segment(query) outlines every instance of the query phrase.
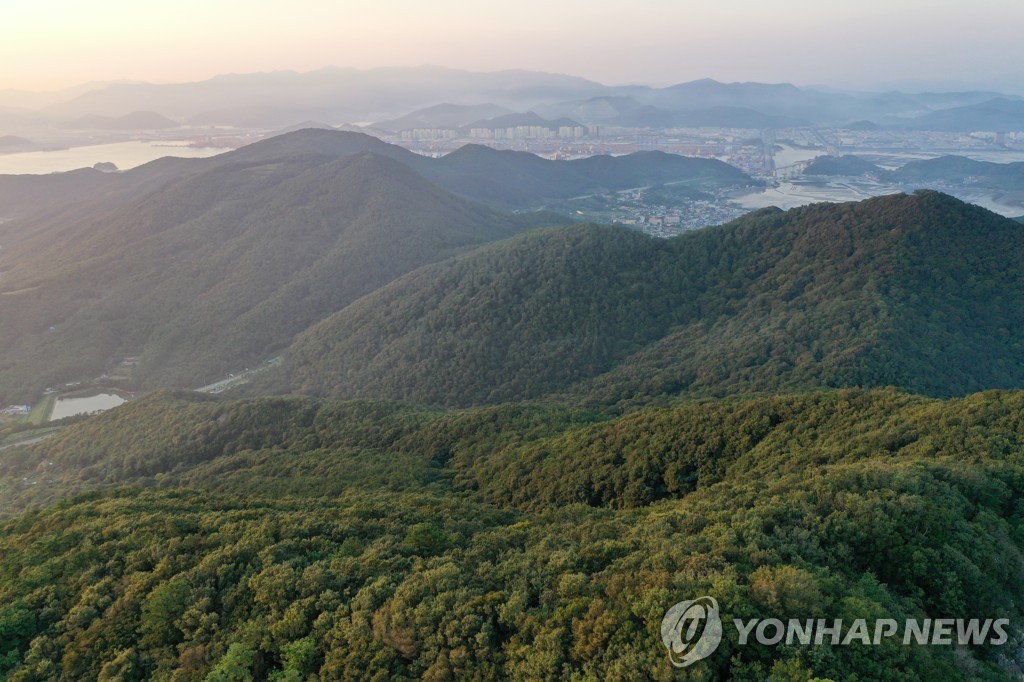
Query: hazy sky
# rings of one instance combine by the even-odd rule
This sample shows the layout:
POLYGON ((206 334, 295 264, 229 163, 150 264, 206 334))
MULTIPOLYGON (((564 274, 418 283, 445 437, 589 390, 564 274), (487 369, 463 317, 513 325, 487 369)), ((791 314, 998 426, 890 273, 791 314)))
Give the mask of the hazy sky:
POLYGON ((858 87, 926 82, 975 84, 1015 91, 1024 90, 1024 0, 599 0, 518 0, 498 3, 487 0, 287 0, 0 0, 0 88, 49 90, 93 80, 131 79, 159 82, 201 80, 219 73, 289 69, 303 71, 330 65, 355 67, 437 65, 477 70, 523 68, 580 75, 608 84, 632 82, 660 85, 707 77, 728 81, 745 80, 858 87))

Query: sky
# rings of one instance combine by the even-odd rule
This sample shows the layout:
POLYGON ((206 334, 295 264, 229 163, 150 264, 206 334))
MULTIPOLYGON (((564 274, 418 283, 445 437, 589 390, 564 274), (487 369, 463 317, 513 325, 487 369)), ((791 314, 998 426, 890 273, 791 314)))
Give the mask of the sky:
POLYGON ((1024 22, 1024 0, 1005 0, 520 0, 498 3, 481 0, 287 0, 0 0, 0 87, 46 92, 91 81, 124 80, 179 82, 202 80, 218 74, 281 70, 309 71, 328 66, 365 68, 427 64, 478 71, 518 68, 579 75, 607 84, 639 83, 662 86, 707 77, 725 81, 787 82, 857 89, 945 86, 990 88, 1024 93, 1024 42, 1018 38, 1024 22))

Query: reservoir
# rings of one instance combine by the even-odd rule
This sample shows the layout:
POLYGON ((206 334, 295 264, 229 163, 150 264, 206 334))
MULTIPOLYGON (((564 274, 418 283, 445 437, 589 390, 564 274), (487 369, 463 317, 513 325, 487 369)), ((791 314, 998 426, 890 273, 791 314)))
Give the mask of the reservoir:
POLYGON ((63 418, 104 411, 128 402, 126 398, 114 393, 99 393, 90 396, 59 398, 55 402, 49 421, 54 421, 63 418))

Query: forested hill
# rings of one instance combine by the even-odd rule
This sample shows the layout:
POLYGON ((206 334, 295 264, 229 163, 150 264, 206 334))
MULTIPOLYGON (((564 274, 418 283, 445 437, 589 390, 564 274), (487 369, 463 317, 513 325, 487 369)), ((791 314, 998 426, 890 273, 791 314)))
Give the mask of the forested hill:
POLYGON ((66 210, 63 220, 69 221, 101 206, 107 208, 128 202, 177 178, 202 169, 204 160, 166 157, 125 172, 111 173, 89 168, 84 168, 60 173, 13 175, 0 175, 0 237, 5 245, 10 237, 31 229, 32 222, 27 225, 15 220, 5 225, 3 221, 41 215, 48 216, 66 210))
POLYGON ((696 189, 708 190, 757 184, 750 177, 738 169, 718 160, 686 157, 655 151, 640 152, 618 157, 602 155, 569 161, 550 161, 525 152, 499 151, 477 145, 467 145, 421 168, 425 176, 454 193, 505 208, 534 208, 549 201, 663 183, 686 183, 696 189))
MULTIPOLYGON (((38 212, 51 213, 56 209, 84 202, 89 206, 104 198, 108 209, 154 189, 181 176, 207 172, 220 167, 270 162, 303 154, 334 160, 367 152, 397 160, 452 193, 503 208, 532 209, 553 201, 592 193, 618 190, 667 182, 686 182, 701 190, 756 184, 749 176, 734 167, 717 160, 692 158, 658 152, 640 152, 620 157, 600 156, 570 161, 550 161, 529 153, 499 151, 472 144, 438 159, 422 156, 362 133, 309 128, 274 136, 231 152, 204 159, 162 159, 122 173, 105 173, 91 169, 44 175, 0 175, 0 219, 30 216, 38 212)), ((17 234, 27 228, 13 225, 7 229, 17 234)), ((73 220, 75 214, 70 212, 64 220, 73 220)))
POLYGON ((287 346, 296 333, 406 272, 457 253, 460 249, 507 237, 536 226, 565 223, 565 219, 540 213, 508 216, 456 197, 444 190, 506 206, 535 207, 552 198, 563 198, 589 192, 681 180, 706 188, 748 182, 747 175, 721 162, 652 153, 564 162, 470 146, 441 159, 429 159, 363 134, 311 129, 277 136, 207 160, 163 160, 120 174, 105 174, 90 170, 43 177, 0 177, 0 219, 8 208, 15 220, 0 224, 0 314, 6 322, 0 330, 0 401, 33 401, 46 386, 95 379, 128 357, 141 357, 130 383, 134 387, 199 386, 260 361, 287 346), (26 198, 53 195, 45 210, 28 212, 26 198))
POLYGON ((273 160, 240 161, 183 177, 127 205, 87 212, 70 221, 62 214, 6 241, 0 256, 3 279, 0 283, 0 348, 0 400, 32 400, 48 385, 97 377, 128 356, 140 356, 133 380, 136 386, 202 386, 285 348, 296 333, 402 274, 470 247, 515 234, 550 216, 505 216, 442 191, 402 164, 368 152, 334 159, 302 153, 273 160))
POLYGON ((936 158, 909 162, 900 168, 884 174, 886 178, 898 182, 911 185, 922 182, 975 185, 1013 191, 1024 185, 1024 162, 1002 163, 979 161, 959 156, 944 156, 936 158))
POLYGON ((860 157, 853 155, 844 155, 840 157, 826 156, 816 157, 802 172, 807 175, 831 175, 856 176, 873 173, 877 174, 881 171, 879 167, 860 157))
POLYGON ((678 679, 658 634, 667 607, 705 593, 717 597, 724 618, 838 619, 1009 618, 1012 640, 1004 646, 904 646, 897 636, 874 646, 741 646, 730 627, 716 653, 693 668, 707 680, 1017 680, 1024 560, 1020 520, 1024 393, 996 391, 947 402, 886 391, 839 391, 646 408, 612 419, 552 405, 510 405, 445 413, 372 402, 333 403, 297 397, 238 401, 184 393, 161 392, 85 422, 48 441, 0 456, 0 505, 57 499, 76 489, 95 492, 0 524, 0 677, 13 681, 64 679, 289 680, 323 679, 678 679))
POLYGON ((361 133, 312 129, 307 129, 271 138, 224 156, 250 161, 258 159, 271 160, 282 154, 299 151, 337 157, 368 151, 400 161, 441 187, 456 194, 500 207, 521 209, 536 208, 550 201, 590 194, 672 182, 686 182, 699 189, 709 189, 756 184, 749 176, 738 169, 718 160, 693 158, 659 152, 640 152, 618 157, 602 155, 570 161, 548 160, 526 152, 500 151, 472 143, 437 159, 421 156, 361 133))
POLYGON ((303 334, 287 353, 279 387, 332 397, 383 397, 446 405, 470 405, 566 393, 604 404, 663 395, 717 395, 818 387, 891 385, 930 395, 959 395, 988 388, 1024 386, 1024 272, 1017 266, 1024 253, 1024 232, 1018 223, 938 193, 922 192, 838 205, 816 205, 786 212, 768 209, 725 225, 661 241, 619 228, 578 226, 531 234, 418 271, 359 301, 303 334))

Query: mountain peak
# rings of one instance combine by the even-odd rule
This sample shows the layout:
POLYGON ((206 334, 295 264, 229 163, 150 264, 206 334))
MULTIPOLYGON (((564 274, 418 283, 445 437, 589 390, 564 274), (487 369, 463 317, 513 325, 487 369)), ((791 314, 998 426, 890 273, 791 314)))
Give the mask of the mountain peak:
POLYGON ((407 161, 418 156, 401 147, 389 144, 373 136, 360 132, 315 128, 305 128, 272 136, 215 158, 220 162, 267 160, 284 156, 310 154, 328 157, 340 157, 363 152, 371 151, 380 155, 407 161))

